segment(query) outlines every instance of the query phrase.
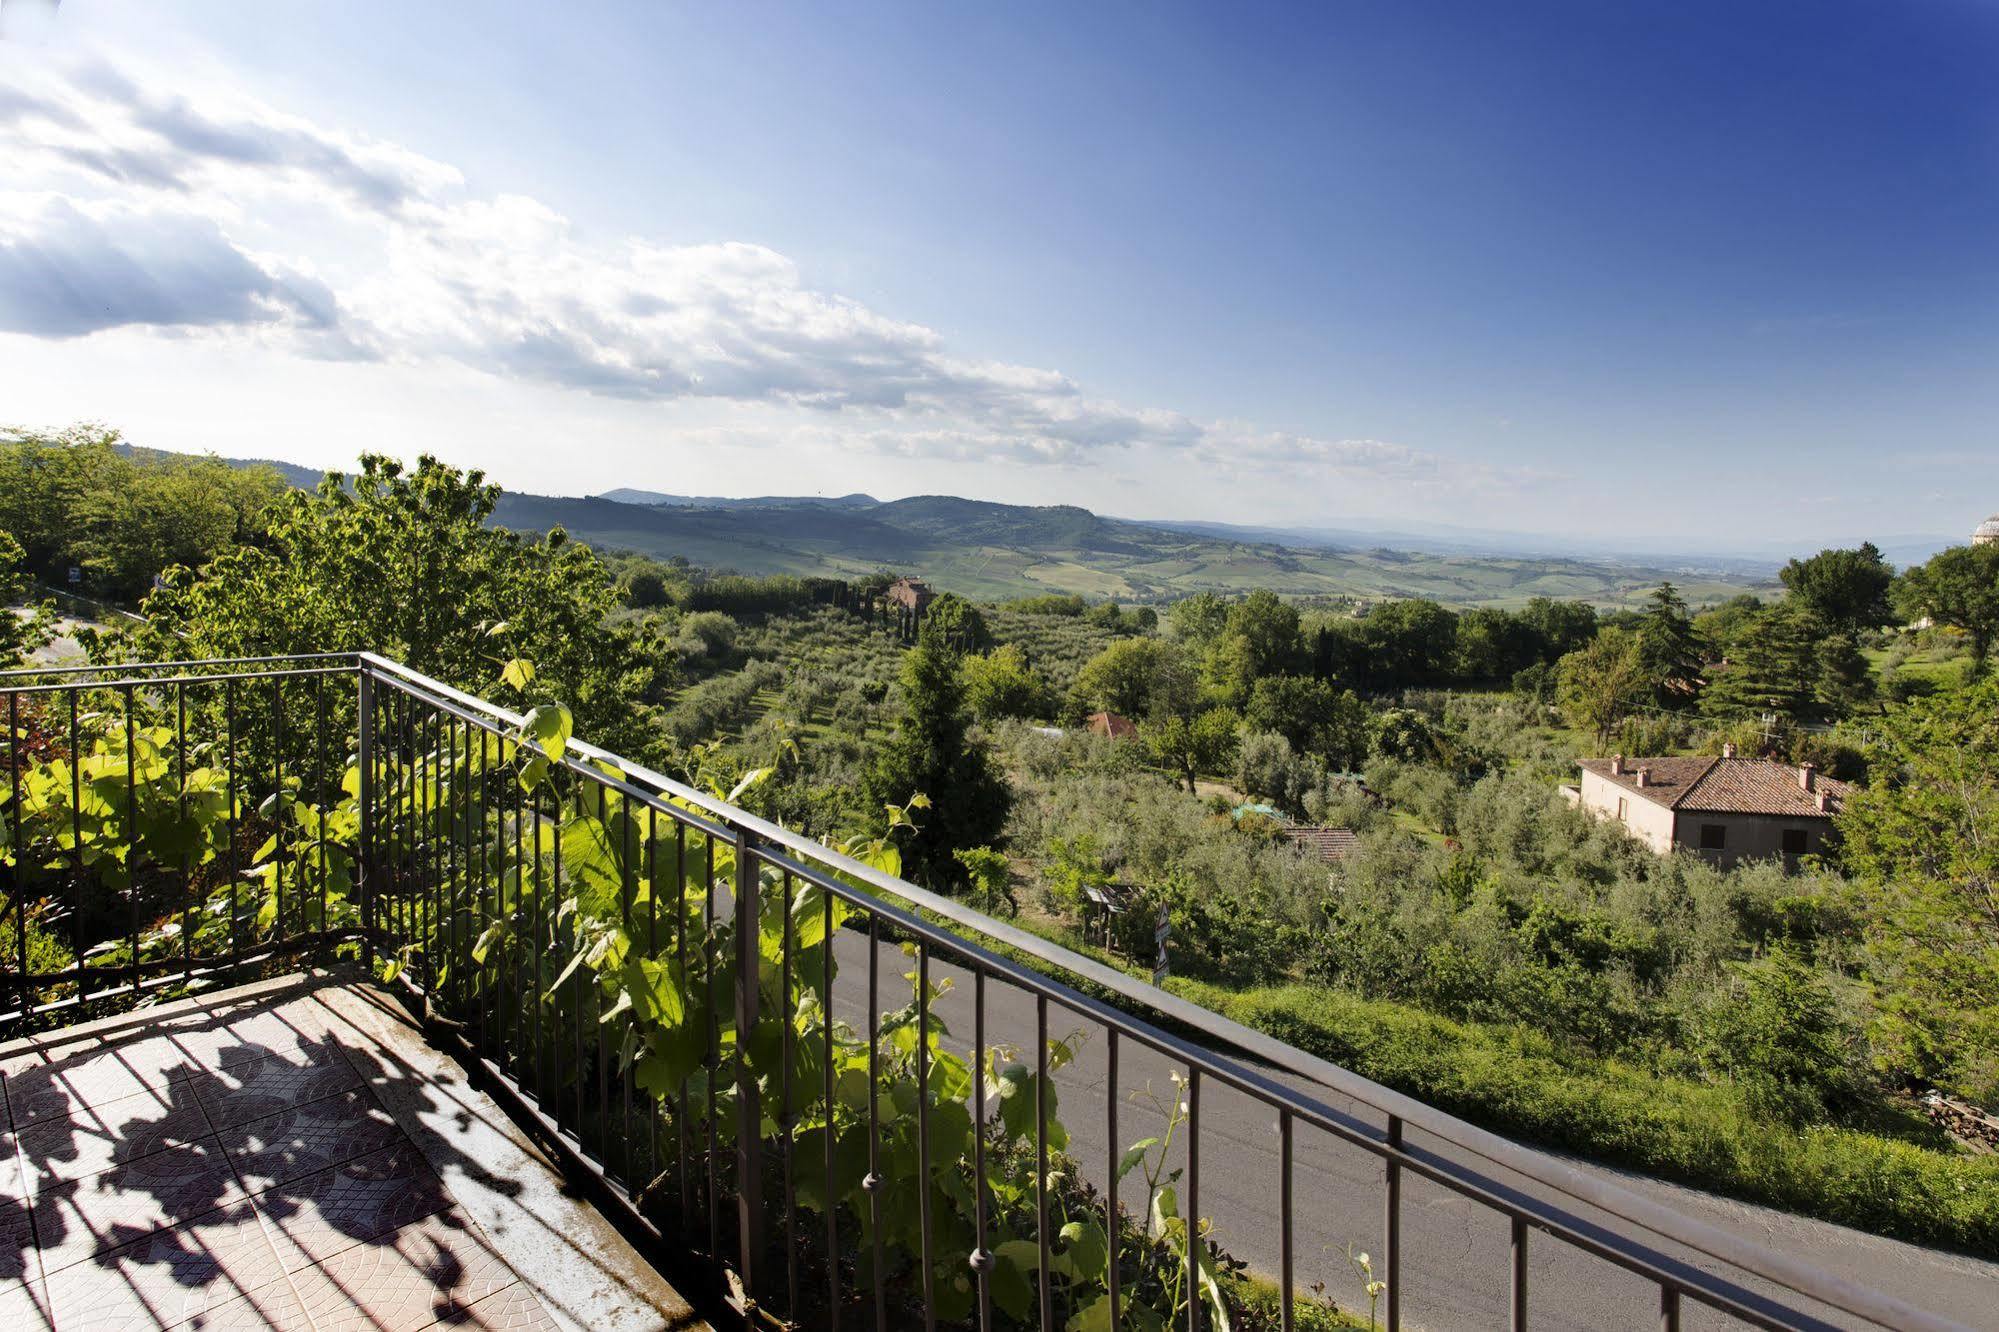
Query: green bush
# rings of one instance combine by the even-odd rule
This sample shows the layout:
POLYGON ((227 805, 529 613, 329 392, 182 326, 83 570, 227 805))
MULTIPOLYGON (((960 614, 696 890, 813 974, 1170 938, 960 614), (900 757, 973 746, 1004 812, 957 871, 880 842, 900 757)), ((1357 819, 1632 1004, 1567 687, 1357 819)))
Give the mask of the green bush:
POLYGON ((1741 1088, 1658 1076, 1613 1059, 1576 1067, 1560 1058, 1556 1046, 1526 1030, 1462 1024, 1397 1003, 1364 1000, 1324 988, 1292 985, 1237 992, 1197 981, 1173 979, 1169 989, 1233 1019, 1493 1131, 1758 1203, 1917 1243, 1951 1247, 1986 1256, 1999 1255, 1999 1159, 1961 1156, 1854 1129, 1774 1125, 1741 1088))

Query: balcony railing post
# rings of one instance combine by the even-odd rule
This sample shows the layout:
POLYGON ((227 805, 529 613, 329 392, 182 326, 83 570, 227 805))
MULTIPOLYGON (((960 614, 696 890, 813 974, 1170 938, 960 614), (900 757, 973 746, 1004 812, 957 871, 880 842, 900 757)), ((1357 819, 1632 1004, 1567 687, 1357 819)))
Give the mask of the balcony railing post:
POLYGON ((364 659, 358 665, 358 702, 357 749, 359 768, 359 799, 360 813, 359 844, 355 860, 361 923, 363 962, 372 974, 375 962, 373 897, 376 855, 375 838, 375 786, 376 746, 374 704, 375 677, 364 659))
POLYGON ((754 1268, 763 1255, 763 1221, 760 1139, 762 1115, 759 1090, 746 1054, 758 1019, 760 967, 759 886, 754 837, 746 830, 735 826, 735 882, 733 886, 737 959, 736 980, 736 1052, 737 1102, 736 1163, 739 1222, 739 1254, 745 1318, 753 1322, 757 1306, 754 1268))

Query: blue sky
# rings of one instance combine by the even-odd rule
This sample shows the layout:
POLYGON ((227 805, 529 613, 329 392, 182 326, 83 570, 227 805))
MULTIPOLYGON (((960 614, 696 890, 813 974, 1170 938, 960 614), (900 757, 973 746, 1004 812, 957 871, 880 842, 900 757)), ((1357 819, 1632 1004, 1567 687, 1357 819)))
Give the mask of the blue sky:
POLYGON ((10 0, 0 83, 0 421, 107 420, 145 443, 341 463, 359 446, 435 451, 534 490, 951 492, 1143 515, 1394 527, 1437 522, 1716 550, 1965 530, 1999 500, 1999 8, 1983 3, 902 6, 67 4, 48 22, 10 0))

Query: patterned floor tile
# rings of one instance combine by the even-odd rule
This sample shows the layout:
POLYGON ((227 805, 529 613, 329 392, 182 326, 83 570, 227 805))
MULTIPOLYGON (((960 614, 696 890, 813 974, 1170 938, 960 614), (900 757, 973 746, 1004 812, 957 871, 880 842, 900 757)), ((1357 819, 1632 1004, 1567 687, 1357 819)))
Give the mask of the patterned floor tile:
POLYGON ((359 1086, 362 1079, 349 1062, 335 1052, 323 1052, 313 1063, 302 1065, 271 1057, 227 1068, 193 1083, 198 1100, 216 1129, 225 1130, 268 1117, 359 1086))
POLYGON ((45 1283, 58 1329, 127 1329, 172 1327, 284 1280, 283 1273, 258 1217, 246 1204, 190 1222, 50 1274, 45 1283))
POLYGON ((164 1090, 172 1080, 196 1070, 183 1052, 167 1037, 151 1037, 109 1047, 93 1043, 66 1057, 58 1057, 9 1075, 6 1090, 16 1129, 53 1117, 68 1116, 76 1108, 120 1101, 143 1092, 164 1090))
POLYGON ((13 1332, 50 1332, 54 1325, 43 1282, 37 1280, 0 1280, 0 1324, 13 1332))
POLYGON ((83 1179, 46 1185, 37 1193, 33 1213, 45 1271, 52 1272, 143 1238, 149 1233, 194 1221, 224 1206, 242 1201, 247 1195, 218 1145, 210 1142, 168 1149, 83 1179))
POLYGON ((516 1283, 440 1321, 441 1326, 479 1329, 483 1332, 555 1332, 558 1326, 547 1312, 533 1288, 523 1281, 516 1283))
POLYGON ((245 1185, 253 1190, 284 1183, 402 1142, 402 1131, 366 1088, 356 1088, 229 1129, 221 1138, 245 1185))
POLYGON ((272 1007, 264 1007, 177 1035, 176 1044, 204 1068, 219 1070, 268 1059, 300 1066, 323 1062, 335 1053, 329 1014, 313 1000, 298 1000, 272 1007))
POLYGON ((19 1131, 16 1138, 30 1188, 37 1190, 47 1182, 83 1178, 174 1146, 194 1142, 211 1134, 208 1121, 187 1084, 177 1083, 169 1091, 147 1091, 109 1103, 75 1109, 68 1118, 50 1118, 19 1131))
POLYGON ((449 1208, 453 1199, 414 1145, 405 1142, 258 1195, 257 1204, 270 1223, 273 1241, 287 1272, 325 1262, 357 1244, 385 1241, 390 1234, 449 1208))
POLYGON ((296 1293, 288 1280, 282 1280, 217 1306, 210 1307, 192 1316, 183 1326, 189 1332, 312 1332, 311 1324, 296 1293))
POLYGON ((483 1300, 515 1283, 516 1276, 494 1252, 486 1238, 459 1213, 448 1212, 402 1229, 391 1243, 356 1245, 322 1265, 293 1274, 294 1283, 318 1332, 410 1332, 456 1318, 483 1300))

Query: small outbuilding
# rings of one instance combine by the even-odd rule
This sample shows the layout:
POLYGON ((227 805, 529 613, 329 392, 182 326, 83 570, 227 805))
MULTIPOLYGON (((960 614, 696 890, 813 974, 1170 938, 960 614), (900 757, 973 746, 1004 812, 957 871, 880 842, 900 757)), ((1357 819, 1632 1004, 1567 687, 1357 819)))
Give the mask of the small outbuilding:
POLYGON ((1089 715, 1086 721, 1086 728, 1090 733, 1112 739, 1132 739, 1138 736, 1138 727, 1132 720, 1114 712, 1100 711, 1089 715))

